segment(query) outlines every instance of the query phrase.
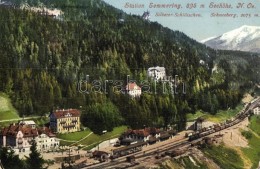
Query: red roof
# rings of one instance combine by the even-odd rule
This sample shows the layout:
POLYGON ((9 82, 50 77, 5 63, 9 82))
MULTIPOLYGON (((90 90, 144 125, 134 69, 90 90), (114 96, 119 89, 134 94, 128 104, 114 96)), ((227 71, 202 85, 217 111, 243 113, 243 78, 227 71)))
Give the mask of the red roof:
POLYGON ((80 115, 80 111, 76 109, 64 109, 66 110, 62 109, 64 110, 57 110, 53 112, 54 115, 57 119, 67 117, 79 117, 80 115))
POLYGON ((131 82, 126 85, 126 90, 141 90, 141 89, 135 82, 131 82))
POLYGON ((39 128, 38 130, 39 134, 45 134, 50 137, 55 137, 56 135, 52 133, 50 129, 46 127, 42 127, 44 128, 39 128))
POLYGON ((17 134, 20 130, 23 133, 24 137, 34 137, 38 136, 38 132, 37 129, 34 129, 30 126, 25 126, 17 124, 11 124, 10 126, 5 128, 1 131, 1 135, 6 136, 11 136, 16 137, 17 134))
POLYGON ((123 134, 128 135, 135 135, 139 136, 146 137, 150 135, 154 135, 159 133, 160 131, 159 129, 153 128, 144 128, 146 129, 132 130, 133 129, 128 130, 123 134))

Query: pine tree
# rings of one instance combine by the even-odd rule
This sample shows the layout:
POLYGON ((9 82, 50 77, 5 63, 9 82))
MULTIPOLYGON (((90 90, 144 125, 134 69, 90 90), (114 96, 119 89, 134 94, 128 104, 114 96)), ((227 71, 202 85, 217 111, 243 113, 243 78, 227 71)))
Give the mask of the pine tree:
POLYGON ((27 168, 30 169, 46 169, 43 166, 45 162, 43 158, 42 158, 40 153, 37 150, 37 144, 34 139, 33 141, 32 139, 32 144, 30 148, 31 152, 29 155, 29 156, 26 161, 28 166, 27 168))
POLYGON ((14 151, 11 149, 4 147, 0 147, 0 160, 2 164, 5 169, 22 169, 24 168, 23 161, 20 160, 18 155, 15 155, 14 151))

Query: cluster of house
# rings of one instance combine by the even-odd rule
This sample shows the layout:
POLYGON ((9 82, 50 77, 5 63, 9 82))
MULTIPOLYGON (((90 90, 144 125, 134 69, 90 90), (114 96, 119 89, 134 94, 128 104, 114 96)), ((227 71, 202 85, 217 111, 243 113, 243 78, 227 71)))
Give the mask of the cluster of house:
POLYGON ((0 145, 4 147, 9 147, 13 149, 15 153, 19 154, 21 152, 26 152, 30 150, 31 144, 34 139, 37 144, 37 149, 40 151, 46 151, 56 149, 59 147, 59 140, 54 133, 64 133, 75 132, 80 130, 80 111, 76 109, 68 109, 64 110, 57 110, 51 113, 49 117, 50 117, 50 122, 49 126, 40 128, 36 126, 35 122, 31 120, 27 121, 23 120, 18 123, 11 124, 7 127, 3 128, 0 133, 0 145))
MULTIPOLYGON (((166 68, 157 66, 155 67, 150 67, 147 72, 148 77, 156 81, 163 80, 167 79, 166 78, 166 74, 165 69, 166 68)), ((126 85, 126 90, 131 97, 140 97, 140 96, 142 93, 141 87, 139 87, 135 82, 131 82, 126 85)))
POLYGON ((146 142, 150 144, 156 143, 158 141, 162 141, 168 139, 177 133, 176 132, 175 130, 164 131, 156 128, 148 127, 150 128, 147 128, 135 130, 130 129, 125 132, 121 135, 119 139, 120 141, 120 145, 128 145, 133 144, 139 142, 146 142))

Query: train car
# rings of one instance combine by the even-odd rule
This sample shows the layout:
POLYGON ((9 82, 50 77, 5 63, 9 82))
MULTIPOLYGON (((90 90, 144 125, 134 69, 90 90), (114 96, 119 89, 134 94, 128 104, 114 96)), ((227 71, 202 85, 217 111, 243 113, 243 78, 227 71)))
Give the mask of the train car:
POLYGON ((191 141, 195 140, 199 138, 199 134, 201 133, 196 133, 194 134, 188 137, 190 138, 187 140, 191 141))
POLYGON ((112 158, 116 158, 130 154, 140 151, 141 151, 143 146, 148 144, 145 142, 137 142, 139 143, 131 144, 131 145, 116 149, 115 148, 112 152, 112 158))

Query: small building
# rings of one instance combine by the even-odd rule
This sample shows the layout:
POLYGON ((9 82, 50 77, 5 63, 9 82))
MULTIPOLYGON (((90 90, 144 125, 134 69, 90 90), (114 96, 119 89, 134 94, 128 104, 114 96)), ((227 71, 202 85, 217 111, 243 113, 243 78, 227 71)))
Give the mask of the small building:
POLYGON ((27 121, 23 120, 19 122, 19 125, 29 126, 34 129, 36 128, 36 123, 32 120, 25 120, 27 121))
POLYGON ((202 124, 203 124, 204 119, 201 117, 197 118, 197 119, 195 123, 195 130, 197 131, 203 128, 202 124))
POLYGON ((154 67, 150 67, 147 72, 147 75, 153 79, 157 81, 160 80, 162 80, 166 78, 166 72, 164 67, 161 67, 158 66, 154 67))
POLYGON ((140 96, 142 92, 140 87, 134 82, 129 82, 126 86, 126 90, 128 94, 132 97, 140 97, 140 96))
POLYGON ((130 142, 130 144, 136 142, 148 142, 150 139, 150 137, 152 141, 153 140, 152 137, 154 137, 156 139, 160 137, 160 130, 155 128, 147 128, 143 129, 135 130, 130 129, 125 132, 121 135, 121 142, 119 143, 126 143, 130 142))
POLYGON ((150 18, 150 13, 151 12, 147 11, 143 13, 142 18, 145 20, 149 20, 150 18))
POLYGON ((76 109, 68 109, 64 110, 57 110, 51 113, 49 117, 50 117, 50 127, 53 132, 62 133, 66 133, 80 131, 80 111, 76 109))
POLYGON ((253 114, 256 115, 260 115, 260 104, 257 105, 257 106, 253 108, 253 114))

